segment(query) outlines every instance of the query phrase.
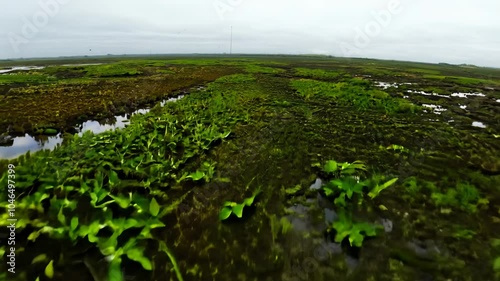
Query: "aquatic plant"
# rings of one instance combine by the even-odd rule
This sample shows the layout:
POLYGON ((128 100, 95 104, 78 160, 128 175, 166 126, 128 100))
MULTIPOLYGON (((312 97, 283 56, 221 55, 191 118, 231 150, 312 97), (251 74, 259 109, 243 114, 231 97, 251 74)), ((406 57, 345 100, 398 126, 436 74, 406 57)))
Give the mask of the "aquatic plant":
POLYGON ((224 220, 228 219, 231 215, 232 214, 239 218, 243 218, 243 211, 245 206, 249 207, 253 205, 255 198, 261 193, 261 189, 259 188, 254 191, 250 197, 244 199, 242 203, 238 203, 229 201, 224 202, 223 206, 220 211, 219 214, 219 220, 223 221, 224 220))
MULTIPOLYGON (((87 132, 80 136, 76 135, 63 146, 58 147, 52 152, 44 151, 26 155, 17 160, 16 174, 20 182, 16 187, 22 196, 17 199, 17 230, 21 233, 26 233, 30 242, 35 243, 42 237, 76 245, 86 243, 98 249, 101 255, 110 260, 109 280, 121 280, 121 265, 123 256, 140 264, 144 270, 152 270, 153 261, 143 253, 159 240, 152 231, 166 226, 161 219, 175 210, 184 197, 174 200, 169 199, 166 192, 171 186, 188 180, 196 182, 203 180, 208 183, 215 174, 215 161, 194 161, 219 141, 230 136, 229 127, 242 118, 242 111, 220 109, 222 114, 212 116, 210 111, 198 110, 207 106, 204 99, 189 98, 182 102, 166 106, 158 112, 134 117, 127 129, 107 132, 97 135, 87 132), (212 118, 209 125, 200 122, 212 118), (131 238, 130 232, 138 233, 131 238)), ((65 256, 65 249, 59 249, 63 259, 53 259, 48 265, 48 275, 57 274, 58 270, 71 260, 71 256, 65 256)), ((172 252, 166 250, 165 245, 160 250, 166 253, 174 266, 177 276, 182 278, 172 252)), ((1 186, 7 186, 8 173, 3 172, 0 178, 1 186)), ((243 202, 250 206, 257 193, 252 198, 248 198, 243 202)), ((228 108, 233 105, 224 102, 217 106, 228 108)), ((3 202, 0 207, 8 208, 3 202)))
POLYGON ((436 206, 451 207, 458 208, 465 211, 473 213, 477 212, 478 207, 485 205, 488 205, 489 201, 485 198, 481 198, 479 191, 472 185, 468 183, 462 182, 458 182, 454 188, 450 188, 444 193, 439 192, 435 190, 432 192, 431 197, 433 201, 436 206))
POLYGON ((417 112, 418 106, 412 104, 408 101, 404 99, 393 98, 383 91, 376 89, 371 89, 371 82, 361 79, 352 79, 345 82, 332 83, 306 79, 296 79, 291 81, 291 86, 296 90, 298 94, 309 100, 314 97, 327 97, 331 99, 341 106, 353 106, 360 110, 376 109, 384 111, 385 113, 392 114, 400 112, 417 112))
POLYGON ((360 161, 355 161, 351 163, 345 162, 340 164, 333 160, 328 160, 323 167, 323 171, 331 178, 322 188, 326 196, 335 198, 334 203, 340 206, 346 206, 346 196, 350 201, 355 193, 361 196, 367 195, 372 199, 378 196, 381 191, 394 184, 398 179, 397 177, 382 183, 382 180, 386 177, 380 176, 373 176, 372 178, 365 180, 360 180, 361 172, 367 171, 365 164, 360 161), (354 174, 359 173, 359 176, 354 174))
POLYGON ((337 220, 332 223, 332 229, 336 230, 335 238, 335 242, 340 243, 347 238, 351 246, 357 247, 361 247, 366 236, 367 237, 372 237, 377 235, 377 229, 384 228, 380 225, 376 225, 368 223, 359 223, 353 222, 350 216, 345 214, 346 213, 341 212, 337 220))

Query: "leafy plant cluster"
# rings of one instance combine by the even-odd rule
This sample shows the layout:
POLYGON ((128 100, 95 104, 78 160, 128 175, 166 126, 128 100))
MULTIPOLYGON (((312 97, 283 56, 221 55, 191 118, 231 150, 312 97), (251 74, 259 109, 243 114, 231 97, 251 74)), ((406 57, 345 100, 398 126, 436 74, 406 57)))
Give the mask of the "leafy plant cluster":
POLYGON ((431 198, 436 206, 443 207, 451 207, 460 209, 466 211, 470 213, 476 213, 480 206, 486 206, 489 204, 489 200, 481 197, 480 193, 475 186, 465 182, 458 182, 454 188, 450 188, 444 193, 437 190, 432 190, 431 198))
POLYGON ((413 201, 416 195, 424 193, 429 194, 430 202, 436 206, 442 208, 442 212, 447 213, 451 212, 452 208, 468 212, 469 213, 476 213, 480 207, 488 206, 489 202, 487 198, 482 197, 478 189, 473 185, 467 182, 457 181, 454 187, 448 188, 444 191, 433 183, 414 177, 409 177, 402 183, 407 195, 402 195, 406 200, 413 201))
POLYGON ((360 110, 376 109, 385 111, 386 113, 413 112, 417 111, 418 106, 414 105, 407 100, 394 98, 385 92, 380 90, 371 88, 369 81, 365 81, 361 79, 351 79, 347 81, 335 83, 329 82, 325 82, 307 79, 296 79, 291 82, 291 86, 301 95, 307 100, 314 96, 320 96, 332 98, 338 104, 342 106, 353 106, 360 110))
POLYGON ((252 196, 249 197, 244 199, 242 203, 239 203, 227 201, 224 203, 222 208, 219 213, 219 219, 222 221, 228 219, 233 213, 237 218, 241 218, 243 217, 243 213, 244 207, 249 207, 253 205, 255 199, 261 192, 260 188, 253 192, 252 196))
POLYGON ((368 223, 353 222, 352 216, 349 212, 354 201, 362 202, 363 198, 367 196, 372 199, 376 198, 380 192, 394 184, 399 178, 394 178, 387 181, 385 176, 376 175, 364 180, 361 178, 367 171, 365 164, 359 161, 339 163, 333 160, 325 162, 323 170, 329 180, 321 187, 327 197, 332 199, 334 204, 338 207, 339 218, 332 223, 330 230, 335 230, 335 241, 339 243, 348 238, 349 242, 351 246, 361 247, 365 236, 376 236, 376 230, 381 226, 368 223))
MULTIPOLYGON (((80 137, 75 134, 74 139, 50 152, 46 151, 26 155, 17 160, 17 180, 16 191, 20 194, 16 201, 17 232, 28 235, 28 240, 35 242, 42 236, 61 241, 61 246, 68 242, 72 248, 82 243, 92 245, 110 260, 109 280, 122 281, 121 264, 123 256, 140 263, 145 270, 152 270, 152 262, 145 253, 156 243, 160 245, 159 252, 164 252, 171 258, 178 278, 182 278, 172 254, 164 242, 155 237, 152 230, 165 227, 162 218, 174 210, 179 202, 169 200, 167 193, 169 188, 187 181, 209 181, 214 175, 215 163, 198 161, 205 151, 230 135, 230 127, 243 117, 242 112, 216 93, 189 96, 180 102, 159 108, 144 116, 135 116, 127 129, 95 135, 89 132, 80 137)), ((56 269, 71 260, 63 254, 68 251, 60 248, 60 256, 47 253, 47 265, 56 269)), ((2 188, 7 186, 7 173, 3 171, 0 181, 2 188)), ((3 211, 1 227, 5 226, 8 213, 3 211)), ((7 202, 4 195, 8 192, 2 192, 2 202, 7 202)))

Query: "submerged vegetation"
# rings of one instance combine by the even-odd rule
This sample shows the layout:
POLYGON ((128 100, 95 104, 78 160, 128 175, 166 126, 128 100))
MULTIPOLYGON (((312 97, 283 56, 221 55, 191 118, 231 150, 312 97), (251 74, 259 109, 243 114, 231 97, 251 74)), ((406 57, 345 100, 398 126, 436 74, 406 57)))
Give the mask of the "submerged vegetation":
MULTIPOLYGON (((32 62, 45 68, 0 75, 0 140, 23 134, 54 135, 63 132, 64 142, 51 151, 30 152, 18 158, 0 160, 0 205, 2 209, 2 236, 9 226, 9 188, 15 195, 16 240, 15 249, 15 276, 7 272, 8 263, 1 265, 0 279, 27 280, 311 280, 494 280, 500 276, 500 246, 498 232, 500 221, 500 125, 497 121, 500 111, 500 70, 454 66, 313 57, 277 57, 161 58, 114 59, 70 62, 32 62), (86 132, 75 134, 75 125, 89 119, 102 120, 143 107, 152 107, 148 113, 132 115, 126 127, 97 134, 86 132), (182 95, 177 101, 157 105, 162 99, 182 95), (484 122, 486 129, 472 126, 473 122, 484 122)), ((12 252, 6 242, 0 246, 0 252, 5 258, 12 252)))

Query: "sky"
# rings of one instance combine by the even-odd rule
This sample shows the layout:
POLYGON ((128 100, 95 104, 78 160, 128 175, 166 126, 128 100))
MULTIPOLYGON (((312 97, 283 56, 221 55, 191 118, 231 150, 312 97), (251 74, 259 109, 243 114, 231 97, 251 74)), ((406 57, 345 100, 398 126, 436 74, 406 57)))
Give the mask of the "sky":
POLYGON ((457 64, 473 64, 481 66, 500 67, 500 1, 496 0, 329 0, 128 0, 4 0, 0 12, 0 59, 15 58, 119 54, 218 53, 230 53, 232 28, 232 52, 250 54, 318 54, 345 57, 356 57, 457 64))

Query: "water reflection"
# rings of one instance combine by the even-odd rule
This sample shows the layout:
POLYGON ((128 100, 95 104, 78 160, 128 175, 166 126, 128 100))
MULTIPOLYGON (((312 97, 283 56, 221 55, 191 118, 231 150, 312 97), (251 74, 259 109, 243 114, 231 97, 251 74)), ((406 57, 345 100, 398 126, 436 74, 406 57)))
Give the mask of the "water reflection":
POLYGON ((14 71, 24 71, 35 70, 39 70, 45 68, 44 66, 17 66, 7 69, 0 69, 0 74, 2 74, 14 71))
POLYGON ((16 158, 24 154, 29 151, 33 152, 36 151, 46 149, 54 149, 57 145, 62 143, 62 139, 60 134, 51 137, 45 136, 31 136, 27 134, 22 137, 18 137, 14 138, 12 146, 6 147, 0 147, 0 159, 11 159, 16 158))
MULTIPOLYGON (((61 134, 54 136, 31 136, 27 134, 25 136, 9 139, 5 142, 5 146, 0 146, 0 159, 14 159, 24 154, 29 151, 34 152, 47 149, 51 150, 64 141, 61 134)), ((90 120, 85 122, 77 126, 76 129, 79 136, 88 131, 98 134, 110 130, 125 128, 129 123, 130 117, 137 114, 145 114, 149 112, 151 108, 145 108, 134 111, 132 114, 118 115, 99 122, 100 121, 90 120)), ((185 97, 182 95, 177 97, 166 99, 159 104, 162 106, 169 102, 174 102, 185 97)))

